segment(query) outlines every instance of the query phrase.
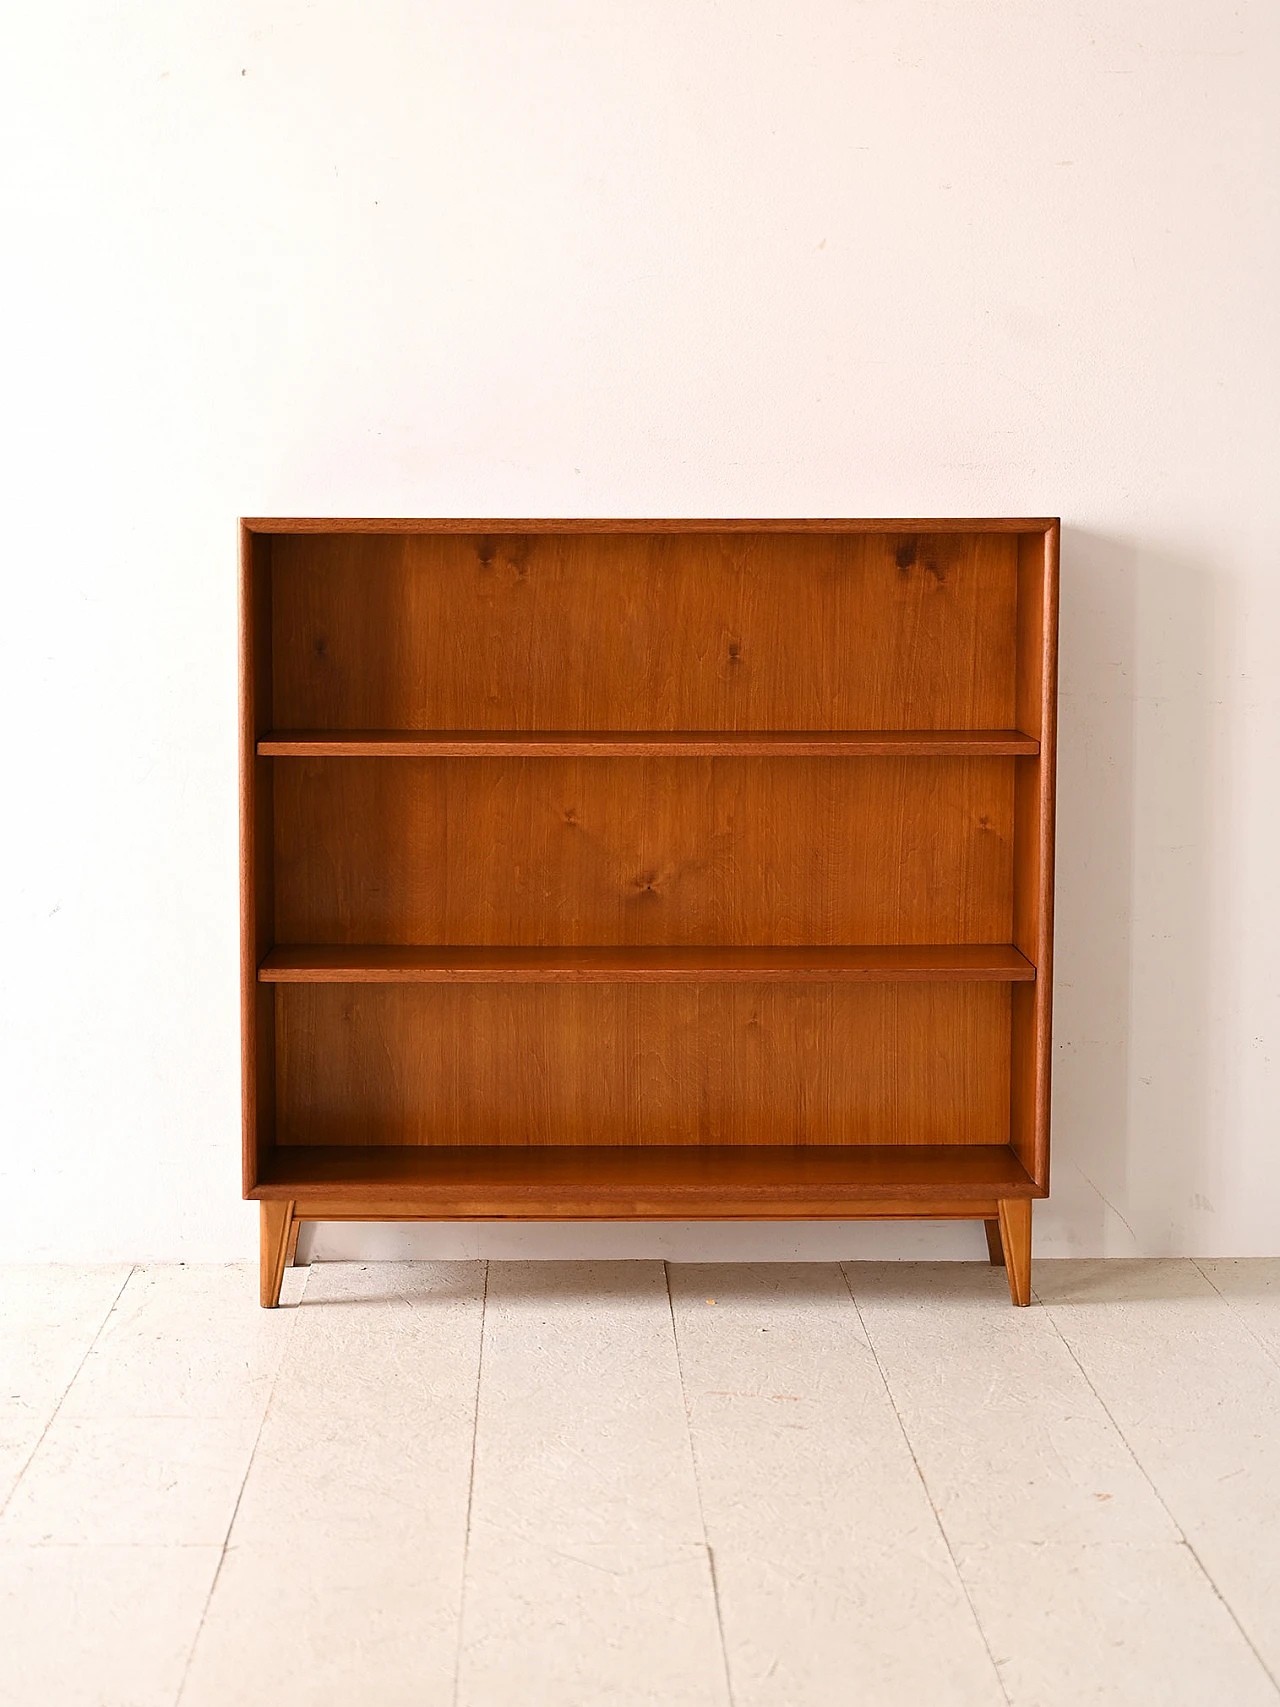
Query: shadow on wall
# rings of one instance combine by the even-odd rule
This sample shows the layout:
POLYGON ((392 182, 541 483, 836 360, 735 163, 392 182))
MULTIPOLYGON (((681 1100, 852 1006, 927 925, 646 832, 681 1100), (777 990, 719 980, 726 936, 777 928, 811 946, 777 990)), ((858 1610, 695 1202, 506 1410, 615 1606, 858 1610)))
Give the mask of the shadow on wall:
POLYGON ((1181 1251, 1211 1251, 1218 1162, 1213 1147, 1209 858, 1214 811, 1214 709, 1209 692, 1219 611, 1210 569, 1081 529, 1063 534, 1056 928, 1053 1199, 1045 1211, 1044 1254, 1156 1255, 1181 1251))

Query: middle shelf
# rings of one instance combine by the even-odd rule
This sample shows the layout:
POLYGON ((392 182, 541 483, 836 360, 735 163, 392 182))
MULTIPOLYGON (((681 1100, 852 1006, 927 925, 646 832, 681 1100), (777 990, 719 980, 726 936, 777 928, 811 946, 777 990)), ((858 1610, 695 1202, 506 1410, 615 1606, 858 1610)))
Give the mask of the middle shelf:
POLYGON ((1039 751, 1038 739, 1016 730, 706 731, 636 731, 274 730, 258 739, 255 750, 261 757, 519 757, 992 757, 1035 756, 1039 751))
POLYGON ((630 946, 549 947, 325 945, 276 946, 267 952, 257 976, 262 983, 340 984, 355 983, 637 983, 1030 982, 1037 976, 1033 964, 1010 944, 963 944, 959 945, 867 946, 704 947, 630 946))

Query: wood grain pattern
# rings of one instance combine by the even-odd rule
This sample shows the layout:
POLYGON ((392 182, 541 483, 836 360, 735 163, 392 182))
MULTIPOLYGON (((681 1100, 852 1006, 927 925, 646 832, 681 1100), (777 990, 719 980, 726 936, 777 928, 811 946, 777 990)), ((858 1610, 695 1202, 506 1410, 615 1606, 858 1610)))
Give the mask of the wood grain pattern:
POLYGON ((1011 940, 1014 759, 692 760, 325 760, 276 760, 276 943, 466 944, 524 946, 754 944, 786 945, 997 943, 1011 940))
POLYGON ((801 732, 747 731, 734 734, 700 731, 669 732, 469 731, 367 730, 355 731, 277 730, 258 742, 259 755, 277 757, 673 757, 801 757, 1006 756, 1035 755, 1039 750, 1039 741, 1016 730, 864 731, 801 732))
POLYGON ((795 983, 923 981, 972 981, 1017 982, 1035 980, 1035 967, 1008 944, 938 946, 753 948, 735 946, 690 948, 429 948, 326 945, 276 948, 267 955, 257 975, 265 983, 397 984, 434 983, 673 983, 766 982, 795 983))
POLYGON ((781 731, 1000 729, 1014 727, 1017 536, 1000 534, 733 534, 505 535, 436 534, 280 536, 273 541, 275 726, 325 729, 781 731))
POLYGON ((399 985, 280 985, 277 992, 278 1144, 475 1145, 993 1144, 1008 1141, 1009 985, 1002 983, 399 985))
POLYGON ((317 1205, 326 1200, 359 1204, 399 1202, 403 1209, 502 1218, 506 1213, 577 1216, 579 1204, 684 1216, 735 1202, 752 1215, 818 1207, 821 1218, 840 1217, 863 1206, 897 1214, 909 1205, 952 1203, 974 1218, 991 1213, 996 1202, 1037 1196, 1037 1189, 1009 1146, 817 1147, 600 1146, 527 1148, 350 1147, 327 1145, 275 1151, 256 1195, 266 1202, 288 1194, 300 1216, 318 1216, 317 1205))

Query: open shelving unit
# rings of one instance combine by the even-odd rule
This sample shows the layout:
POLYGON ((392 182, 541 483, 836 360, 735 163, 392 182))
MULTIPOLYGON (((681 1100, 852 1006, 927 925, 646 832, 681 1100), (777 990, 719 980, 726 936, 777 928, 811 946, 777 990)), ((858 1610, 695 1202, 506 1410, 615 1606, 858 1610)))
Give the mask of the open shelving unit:
POLYGON ((255 519, 242 522, 242 863, 245 1194, 262 1204, 262 1302, 273 1305, 302 1219, 836 1218, 981 1218, 1016 1303, 1030 1298, 1030 1201, 1047 1193, 1058 524, 1053 521, 379 521, 255 519))

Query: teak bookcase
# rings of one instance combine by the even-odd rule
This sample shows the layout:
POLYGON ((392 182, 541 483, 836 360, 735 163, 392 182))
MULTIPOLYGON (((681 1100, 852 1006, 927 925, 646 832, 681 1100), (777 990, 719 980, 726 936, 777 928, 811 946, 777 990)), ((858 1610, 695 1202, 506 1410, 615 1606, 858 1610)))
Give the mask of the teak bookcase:
POLYGON ((1050 519, 867 521, 393 521, 254 519, 242 523, 244 1194, 262 1205, 262 1303, 273 1306, 302 1219, 981 1218, 1017 1304, 1030 1299, 1031 1200, 1048 1192, 1058 524, 1050 519))

